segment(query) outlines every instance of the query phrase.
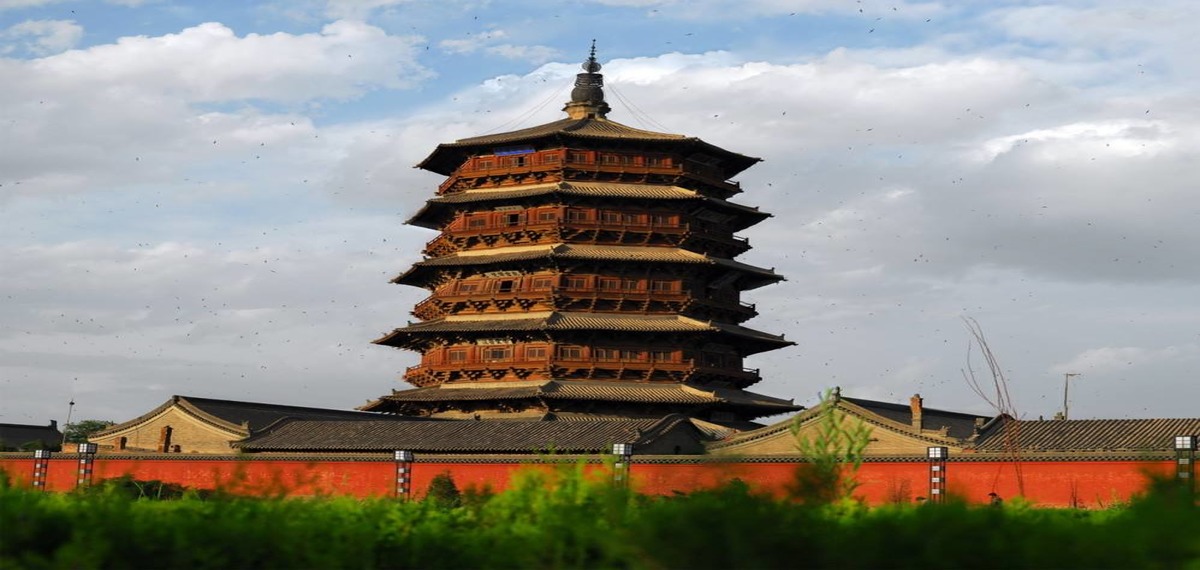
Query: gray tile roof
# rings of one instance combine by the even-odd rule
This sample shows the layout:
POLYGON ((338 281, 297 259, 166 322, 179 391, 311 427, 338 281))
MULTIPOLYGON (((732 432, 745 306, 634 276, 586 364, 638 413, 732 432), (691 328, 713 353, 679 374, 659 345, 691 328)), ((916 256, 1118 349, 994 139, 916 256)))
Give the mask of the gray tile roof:
MULTIPOLYGON (((663 418, 580 421, 510 420, 452 421, 367 421, 363 422, 290 420, 281 422, 264 432, 232 445, 236 448, 255 452, 270 451, 288 452, 311 451, 388 451, 402 449, 421 452, 498 453, 525 453, 550 450, 591 453, 606 451, 612 443, 625 442, 646 445, 673 429, 694 429, 684 416, 672 415, 663 418)), ((703 435, 696 431, 694 435, 698 438, 703 435)))
POLYGON ((1063 451, 1077 452, 1088 451, 1160 451, 1172 449, 1174 435, 1200 435, 1200 418, 1185 418, 1181 419, 1097 419, 1075 420, 1027 420, 1013 421, 1010 428, 1005 428, 1005 421, 998 421, 978 437, 974 444, 976 451, 1001 452, 1010 451, 1006 445, 1005 429, 1013 429, 1014 438, 1020 451, 1050 452, 1063 451))
POLYGON ((8 423, 0 423, 0 450, 9 449, 16 449, 28 444, 37 443, 39 449, 57 448, 61 443, 63 435, 53 423, 45 426, 8 423))
MULTIPOLYGON (((959 439, 964 439, 972 435, 978 418, 987 421, 992 417, 973 414, 949 411, 930 408, 922 408, 922 423, 923 429, 936 430, 943 427, 948 428, 947 436, 959 439)), ((911 409, 909 405, 845 397, 841 397, 846 401, 859 406, 881 416, 906 425, 911 425, 912 419, 911 409)))
POLYGON ((96 434, 98 436, 120 431, 149 420, 172 406, 178 406, 184 411, 225 429, 242 433, 250 433, 285 418, 310 419, 377 420, 382 418, 377 414, 348 410, 337 410, 274 404, 227 400, 175 395, 166 402, 147 413, 132 420, 114 425, 96 434))

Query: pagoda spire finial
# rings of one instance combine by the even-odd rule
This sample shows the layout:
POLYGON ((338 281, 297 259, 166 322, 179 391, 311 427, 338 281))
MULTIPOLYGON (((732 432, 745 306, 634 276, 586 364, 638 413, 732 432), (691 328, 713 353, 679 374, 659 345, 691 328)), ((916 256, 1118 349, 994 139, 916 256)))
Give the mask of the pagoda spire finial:
POLYGON ((603 76, 599 73, 601 66, 596 59, 596 49, 595 40, 593 38, 588 59, 583 63, 582 68, 586 73, 577 74, 574 87, 571 93, 571 99, 563 109, 571 119, 604 118, 611 109, 604 100, 603 85, 603 76))

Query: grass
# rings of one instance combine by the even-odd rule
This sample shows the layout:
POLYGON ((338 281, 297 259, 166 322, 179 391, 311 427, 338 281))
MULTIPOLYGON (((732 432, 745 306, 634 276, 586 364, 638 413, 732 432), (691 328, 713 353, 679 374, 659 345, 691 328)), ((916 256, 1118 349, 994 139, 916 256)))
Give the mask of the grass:
POLYGON ((465 492, 454 501, 405 502, 343 498, 289 499, 145 492, 153 485, 107 484, 83 493, 41 493, 0 482, 0 568, 803 568, 1200 568, 1200 512, 1193 496, 1160 482, 1127 507, 1103 511, 1033 509, 1013 501, 1000 508, 957 504, 868 508, 852 501, 820 505, 757 495, 736 481, 720 489, 667 498, 638 496, 584 474, 582 468, 565 468, 555 473, 524 472, 508 491, 494 495, 465 492))

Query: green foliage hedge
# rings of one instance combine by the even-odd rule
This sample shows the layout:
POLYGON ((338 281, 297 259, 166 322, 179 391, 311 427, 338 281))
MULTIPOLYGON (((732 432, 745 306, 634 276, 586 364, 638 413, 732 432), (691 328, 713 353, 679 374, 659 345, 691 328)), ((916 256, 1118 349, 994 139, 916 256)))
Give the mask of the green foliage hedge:
POLYGON ((582 469, 565 469, 557 473, 528 472, 517 478, 510 490, 497 494, 463 492, 461 500, 408 502, 344 498, 256 499, 216 494, 207 496, 162 494, 130 493, 128 481, 98 491, 74 494, 41 493, 0 483, 0 568, 761 568, 1200 568, 1200 515, 1194 497, 1163 483, 1125 508, 1103 511, 1033 509, 1011 501, 1003 507, 979 507, 956 504, 868 508, 850 501, 820 506, 759 496, 737 481, 721 489, 668 498, 638 496, 583 475, 582 469))

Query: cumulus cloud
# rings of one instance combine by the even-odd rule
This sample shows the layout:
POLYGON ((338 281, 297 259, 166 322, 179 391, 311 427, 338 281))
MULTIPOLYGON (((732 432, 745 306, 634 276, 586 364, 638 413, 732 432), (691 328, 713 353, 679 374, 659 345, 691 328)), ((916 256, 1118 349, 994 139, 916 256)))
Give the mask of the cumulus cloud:
POLYGON ((27 20, 0 31, 0 42, 11 42, 8 46, 0 47, 0 53, 8 54, 19 48, 32 55, 40 56, 60 52, 74 47, 79 41, 83 33, 83 28, 74 22, 66 20, 27 20))
POLYGON ((0 82, 11 87, 0 93, 0 118, 13 135, 0 141, 0 179, 6 199, 18 194, 101 190, 117 182, 159 182, 184 178, 182 171, 210 161, 221 162, 233 158, 260 160, 285 141, 307 147, 317 141, 309 119, 293 112, 269 113, 254 105, 295 105, 316 100, 355 98, 372 89, 400 89, 417 85, 432 74, 415 60, 414 38, 393 36, 366 24, 344 21, 327 24, 319 33, 238 36, 224 24, 208 23, 159 37, 126 37, 117 42, 31 60, 0 60, 0 82), (207 109, 204 105, 241 103, 227 111, 207 109), (250 154, 247 147, 271 144, 261 152, 250 154))

